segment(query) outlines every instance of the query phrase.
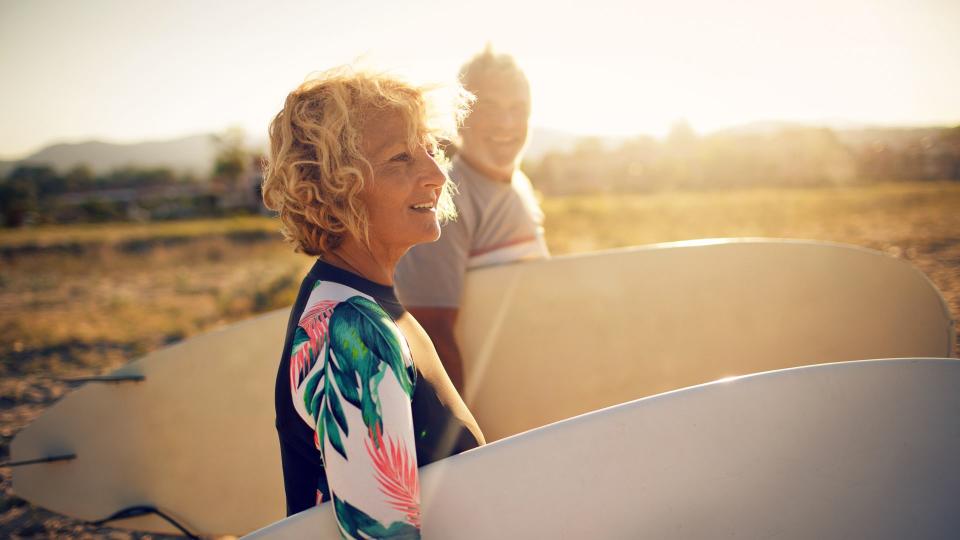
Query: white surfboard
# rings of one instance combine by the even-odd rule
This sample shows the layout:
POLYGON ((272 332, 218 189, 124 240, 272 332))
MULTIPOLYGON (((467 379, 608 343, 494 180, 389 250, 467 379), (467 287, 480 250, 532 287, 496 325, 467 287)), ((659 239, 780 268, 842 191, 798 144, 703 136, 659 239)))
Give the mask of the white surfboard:
MULTIPOLYGON (((688 539, 745 538, 809 539, 814 538, 953 539, 960 530, 960 423, 960 360, 902 359, 831 364, 777 371, 680 390, 601 410, 518 435, 421 468, 423 537, 466 540, 546 538, 597 539, 678 538, 688 539)), ((250 540, 329 539, 340 538, 332 509, 327 503, 248 535, 250 540)))
POLYGON ((732 376, 815 363, 890 357, 952 357, 954 325, 945 301, 924 274, 908 263, 872 250, 835 244, 800 241, 726 240, 672 243, 490 268, 471 273, 467 281, 458 338, 463 352, 467 385, 466 400, 489 441, 582 413, 645 396, 732 376))
MULTIPOLYGON (((289 310, 273 312, 161 349, 114 372, 110 377, 143 376, 140 382, 87 383, 58 402, 16 436, 11 445, 11 461, 75 454, 75 459, 13 468, 13 481, 18 496, 51 510, 89 521, 103 519, 123 509, 143 505, 157 507, 196 534, 244 534, 286 514, 278 445, 274 424, 273 388, 289 310)), ((114 526, 139 530, 178 533, 169 523, 153 515, 113 522, 114 526)))
MULTIPOLYGON (((469 375, 468 398, 489 441, 598 408, 727 376, 813 363, 891 356, 951 356, 953 326, 941 296, 922 274, 906 262, 858 248, 810 242, 749 241, 666 245, 568 257, 470 272, 459 329, 469 375)), ((139 375, 142 382, 91 383, 68 395, 15 437, 10 460, 19 461, 72 454, 73 459, 15 467, 12 482, 18 496, 57 512, 87 520, 102 519, 124 508, 143 505, 159 508, 197 534, 243 534, 284 517, 283 490, 273 411, 273 383, 289 310, 280 310, 163 348, 119 370, 114 376, 139 375)), ((155 515, 114 522, 116 526, 162 532, 177 531, 155 515)))

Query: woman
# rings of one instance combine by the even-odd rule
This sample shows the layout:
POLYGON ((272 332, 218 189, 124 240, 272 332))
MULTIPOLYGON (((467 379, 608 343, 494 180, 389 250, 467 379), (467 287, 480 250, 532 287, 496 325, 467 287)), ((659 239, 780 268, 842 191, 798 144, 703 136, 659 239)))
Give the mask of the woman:
POLYGON ((270 127, 271 155, 265 171, 263 194, 266 206, 278 212, 284 237, 298 250, 319 258, 303 281, 291 313, 277 377, 275 397, 288 515, 332 498, 342 535, 349 538, 399 537, 419 538, 420 513, 417 467, 485 443, 478 426, 449 379, 424 331, 397 301, 392 287, 394 269, 401 256, 413 245, 439 238, 439 219, 451 214, 447 178, 435 155, 437 138, 453 133, 467 106, 462 89, 444 116, 432 93, 388 76, 343 68, 323 73, 292 91, 270 127))

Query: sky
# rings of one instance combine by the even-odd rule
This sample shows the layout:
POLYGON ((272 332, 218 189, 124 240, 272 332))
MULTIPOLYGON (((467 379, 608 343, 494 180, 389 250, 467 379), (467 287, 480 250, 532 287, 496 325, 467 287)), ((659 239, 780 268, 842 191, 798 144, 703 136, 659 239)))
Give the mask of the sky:
POLYGON ((701 133, 753 122, 772 121, 866 125, 960 125, 960 0, 600 0, 525 2, 520 0, 371 2, 367 1, 191 1, 89 0, 74 2, 39 0, 0 0, 0 159, 18 159, 51 143, 94 139, 116 142, 156 140, 241 127, 253 138, 265 138, 266 126, 289 92, 310 73, 356 60, 421 80, 453 80, 460 65, 490 41, 497 50, 513 54, 531 79, 533 105, 531 125, 591 135, 665 134, 676 121, 684 120, 701 133))

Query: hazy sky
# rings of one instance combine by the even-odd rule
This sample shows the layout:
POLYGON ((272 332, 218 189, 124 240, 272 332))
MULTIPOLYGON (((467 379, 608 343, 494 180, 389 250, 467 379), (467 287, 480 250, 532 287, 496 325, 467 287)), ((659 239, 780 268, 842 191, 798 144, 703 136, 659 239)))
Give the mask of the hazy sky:
POLYGON ((259 137, 285 97, 308 73, 364 56, 371 63, 423 78, 452 79, 461 63, 490 40, 499 49, 514 54, 527 71, 533 86, 533 125, 597 134, 665 133, 671 123, 684 117, 700 132, 761 120, 840 121, 875 124, 960 124, 960 0, 601 0, 526 2, 520 0, 456 2, 450 0, 374 2, 364 1, 87 1, 0 0, 0 157, 17 158, 50 143, 96 138, 118 142, 165 138, 239 126, 259 137))

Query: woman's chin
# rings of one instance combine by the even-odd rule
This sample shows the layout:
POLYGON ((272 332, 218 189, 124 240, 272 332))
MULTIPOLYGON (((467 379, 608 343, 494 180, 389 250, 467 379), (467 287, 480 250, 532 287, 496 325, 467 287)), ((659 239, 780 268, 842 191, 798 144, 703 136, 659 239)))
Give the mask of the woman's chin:
POLYGON ((435 242, 439 239, 441 234, 439 224, 435 227, 424 230, 419 234, 409 236, 406 242, 400 242, 401 244, 405 244, 406 249, 409 249, 416 245, 435 242))
POLYGON ((439 225, 434 229, 436 230, 430 232, 429 234, 425 235, 424 240, 417 243, 431 243, 437 241, 441 235, 441 231, 439 225))
POLYGON ((436 241, 440 238, 441 234, 441 229, 439 223, 435 222, 433 227, 431 227, 427 232, 426 230, 423 239, 419 243, 431 243, 436 241))

